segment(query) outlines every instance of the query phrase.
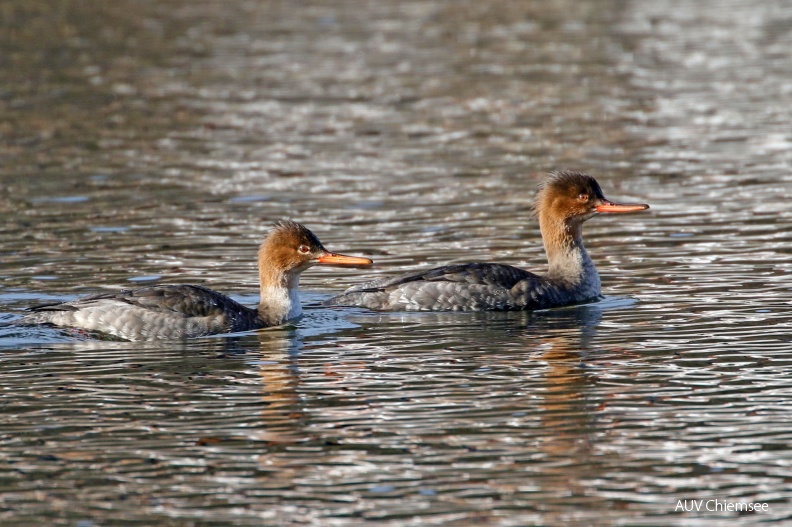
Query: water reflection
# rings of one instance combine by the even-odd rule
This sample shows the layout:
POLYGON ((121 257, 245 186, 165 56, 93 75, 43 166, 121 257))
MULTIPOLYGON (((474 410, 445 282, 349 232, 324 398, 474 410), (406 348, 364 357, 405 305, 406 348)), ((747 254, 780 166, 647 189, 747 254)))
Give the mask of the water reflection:
MULTIPOLYGON (((193 3, 124 1, 105 8, 95 3, 9 0, 0 7, 0 198, 0 320, 6 323, 32 302, 104 291, 140 276, 170 283, 204 283, 249 303, 255 271, 250 251, 269 222, 286 216, 317 227, 328 245, 345 245, 375 256, 378 274, 463 261, 500 261, 535 269, 543 250, 527 208, 543 170, 584 169, 620 198, 646 197, 654 214, 586 225, 587 244, 602 277, 606 301, 570 311, 497 315, 376 315, 361 311, 309 309, 293 327, 237 337, 152 345, 75 341, 52 332, 16 333, 0 325, 1 522, 52 524, 196 522, 247 525, 404 525, 406 521, 452 525, 601 524, 751 525, 787 521, 790 380, 790 209, 790 8, 785 2, 683 1, 673 4, 603 0, 547 2, 257 2, 193 3), (674 514, 676 499, 714 498, 771 502, 771 511, 760 516, 674 514)), ((359 278, 352 273, 317 271, 303 281, 304 290, 324 299, 359 278)))
MULTIPOLYGON (((322 368, 305 368, 291 380, 310 381, 326 400, 304 424, 318 434, 313 443, 336 446, 308 465, 295 460, 286 452, 277 451, 261 458, 266 465, 290 466, 297 479, 314 479, 333 466, 335 485, 359 487, 363 455, 372 469, 364 472, 378 481, 368 492, 397 495, 418 490, 430 509, 445 508, 430 497, 449 491, 445 478, 427 475, 409 483, 391 480, 395 453, 404 452, 409 456, 418 453, 453 458, 468 468, 458 477, 478 479, 473 468, 501 449, 500 460, 492 469, 498 471, 514 470, 529 458, 507 452, 515 439, 496 435, 505 427, 517 430, 537 425, 549 430, 542 438, 532 437, 519 447, 534 446, 540 451, 529 456, 531 460, 558 466, 533 482, 530 478, 514 484, 494 486, 481 482, 476 494, 499 496, 533 485, 548 495, 569 491, 580 476, 579 465, 571 470, 565 460, 572 456, 585 459, 590 448, 590 402, 586 387, 592 382, 582 362, 601 317, 601 307, 593 305, 541 313, 417 314, 372 314, 354 318, 362 327, 339 334, 343 354, 321 360, 322 368), (505 357, 499 355, 479 356, 473 349, 427 347, 420 337, 406 348, 385 350, 380 347, 379 327, 394 323, 407 323, 420 319, 420 327, 433 331, 455 325, 465 331, 492 331, 491 337, 500 338, 507 332, 518 354, 505 357), (482 378, 466 388, 439 381, 449 374, 436 363, 438 354, 482 378), (488 394, 478 392, 507 371, 518 385, 527 382, 533 387, 503 401, 504 393, 488 394), (459 396, 467 391, 484 394, 484 399, 470 407, 459 396), (492 414, 498 415, 491 432, 478 419, 492 420, 492 414), (533 365, 526 369, 526 354, 533 365), (406 366, 405 360, 415 363, 415 368, 406 366), (464 416, 471 411, 480 418, 464 416)), ((368 510, 365 493, 349 502, 361 510, 368 510)), ((312 364, 312 346, 308 343, 300 362, 312 364)), ((309 389, 306 394, 306 405, 311 399, 309 389)))
MULTIPOLYGON (((262 427, 258 439, 271 445, 290 444, 308 440, 310 436, 303 431, 305 416, 299 396, 299 373, 297 361, 298 352, 302 344, 296 337, 294 329, 288 330, 260 331, 257 335, 259 346, 259 358, 251 363, 258 367, 261 382, 262 398, 266 406, 261 412, 262 427)), ((260 465, 269 466, 266 454, 262 454, 260 465)))

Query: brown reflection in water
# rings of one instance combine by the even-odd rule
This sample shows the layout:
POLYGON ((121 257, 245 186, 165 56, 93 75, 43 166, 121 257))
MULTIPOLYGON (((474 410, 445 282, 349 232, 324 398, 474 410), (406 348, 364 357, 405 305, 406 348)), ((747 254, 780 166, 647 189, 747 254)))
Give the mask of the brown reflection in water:
MULTIPOLYGON (((592 412, 597 404, 589 393, 596 377, 581 365, 586 359, 602 313, 596 306, 579 306, 535 314, 480 313, 476 314, 422 313, 413 338, 434 334, 435 328, 455 328, 464 333, 474 326, 479 342, 488 341, 509 341, 512 351, 502 356, 487 353, 488 348, 447 347, 444 343, 436 344, 443 350, 425 363, 393 340, 388 344, 364 343, 366 332, 345 337, 347 357, 334 372, 344 378, 343 403, 324 408, 312 424, 365 422, 381 440, 379 444, 362 435, 355 435, 355 427, 345 429, 338 440, 356 449, 347 451, 343 461, 346 466, 372 464, 379 447, 405 449, 405 460, 419 451, 423 457, 446 459, 454 479, 449 483, 447 473, 413 472, 414 484, 447 492, 480 486, 482 499, 529 499, 532 507, 551 515, 561 510, 571 497, 587 504, 588 480, 600 476, 601 464, 594 460, 592 412), (469 367, 494 369, 498 378, 513 371, 516 378, 507 381, 514 391, 507 402, 490 391, 487 373, 470 375, 469 367), (370 361, 355 361, 362 353, 377 358, 370 361), (487 457, 487 452, 501 452, 496 460, 487 457), (355 396, 366 392, 364 404, 355 396), (380 388, 373 388, 369 383, 381 381, 380 388), (392 386, 394 393, 389 395, 385 386, 392 386), (345 377, 352 367, 357 373, 345 377), (435 405, 438 417, 429 406, 435 405), (400 403, 399 394, 406 396, 400 403)), ((388 315, 349 317, 362 326, 377 326, 383 333, 403 324, 415 324, 416 316, 388 315)), ((466 511, 479 505, 445 496, 441 504, 466 511)), ((432 345, 428 341, 416 348, 420 354, 432 353, 432 345)), ((382 475, 393 469, 383 465, 382 475)), ((552 524, 564 524, 562 517, 552 524)), ((501 391, 501 384, 490 388, 501 391)))
MULTIPOLYGON (((601 318, 602 311, 595 306, 581 306, 560 311, 561 317, 542 333, 547 335, 538 340, 544 349, 539 358, 547 364, 545 376, 546 385, 541 404, 541 427, 545 432, 537 447, 551 461, 543 469, 536 482, 548 496, 564 497, 559 500, 568 504, 570 497, 582 506, 589 503, 590 485, 588 481, 601 476, 601 464, 593 459, 594 444, 592 434, 595 429, 593 421, 594 403, 589 399, 587 392, 596 380, 591 371, 582 367, 587 355, 591 352, 591 342, 601 318)), ((545 522, 560 525, 566 523, 563 503, 556 506, 544 502, 539 508, 545 510, 545 522)), ((597 506, 603 516, 607 517, 611 514, 609 509, 597 506)))
MULTIPOLYGON (((257 332, 261 365, 258 370, 262 383, 262 399, 267 405, 261 412, 262 430, 258 435, 259 439, 274 445, 297 443, 308 439, 301 426, 305 417, 301 407, 297 389, 299 382, 290 352, 293 346, 292 336, 282 330, 264 331, 257 332)), ((268 464, 263 459, 261 464, 268 464)))
POLYGON ((591 350, 591 343, 602 315, 602 310, 592 304, 525 314, 528 322, 523 333, 517 334, 525 349, 537 351, 522 357, 516 367, 530 376, 529 366, 526 361, 544 363, 543 374, 538 378, 526 378, 526 398, 523 403, 526 408, 532 408, 539 420, 536 426, 543 432, 534 438, 536 453, 531 456, 539 462, 525 465, 518 460, 513 469, 526 475, 513 485, 502 486, 497 490, 509 494, 522 495, 524 485, 536 485, 538 495, 549 497, 536 502, 531 505, 545 514, 544 521, 552 525, 566 524, 566 514, 561 503, 573 499, 583 503, 587 502, 587 479, 598 476, 598 463, 592 461, 594 445, 592 438, 593 431, 592 412, 595 405, 588 393, 596 380, 583 364, 591 350))
MULTIPOLYGON (((580 479, 587 476, 588 459, 591 454, 591 444, 589 439, 590 419, 586 409, 587 404, 585 390, 591 381, 581 368, 581 350, 587 348, 583 343, 586 327, 576 336, 571 336, 569 331, 561 331, 555 336, 551 335, 539 341, 548 349, 538 357, 549 366, 545 375, 546 387, 541 404, 541 428, 547 432, 538 442, 538 449, 549 458, 564 461, 555 469, 552 463, 543 470, 543 477, 537 478, 538 483, 548 495, 559 496, 566 494, 574 496, 584 496, 585 486, 580 479), (569 458, 574 458, 576 462, 568 463, 569 458)), ((559 516, 552 524, 563 524, 563 518, 559 516)), ((549 510, 547 520, 553 517, 553 512, 549 510)))
POLYGON ((556 435, 551 436, 541 443, 543 452, 554 455, 568 455, 570 451, 580 449, 579 430, 585 429, 588 421, 585 411, 585 397, 583 391, 589 381, 580 368, 580 345, 567 337, 547 337, 542 343, 550 345, 550 350, 542 353, 541 359, 547 363, 549 368, 545 376, 548 388, 544 395, 542 421, 545 428, 556 431, 556 435))

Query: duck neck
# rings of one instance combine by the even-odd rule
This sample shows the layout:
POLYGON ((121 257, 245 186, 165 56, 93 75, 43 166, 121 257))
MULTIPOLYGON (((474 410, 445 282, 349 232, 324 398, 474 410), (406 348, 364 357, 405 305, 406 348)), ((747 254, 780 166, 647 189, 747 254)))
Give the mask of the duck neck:
POLYGON ((260 287, 260 302, 257 308, 258 315, 264 324, 268 326, 281 324, 302 314, 298 291, 300 272, 279 272, 260 260, 259 265, 260 287))
POLYGON ((548 270, 545 279, 575 295, 580 300, 594 298, 601 295, 600 279, 595 266, 583 244, 582 235, 582 223, 573 223, 540 217, 540 226, 544 245, 548 261, 548 270))

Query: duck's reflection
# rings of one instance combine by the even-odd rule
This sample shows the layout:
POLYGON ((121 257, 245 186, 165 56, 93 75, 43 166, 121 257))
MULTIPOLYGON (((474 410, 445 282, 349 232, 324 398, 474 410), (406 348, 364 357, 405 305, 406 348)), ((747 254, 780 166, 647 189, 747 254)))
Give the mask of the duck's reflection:
POLYGON ((587 432, 590 428, 590 403, 587 396, 587 389, 592 381, 590 372, 586 371, 584 360, 591 351, 591 343, 601 319, 601 310, 592 304, 545 312, 535 326, 535 333, 538 337, 540 351, 535 357, 545 363, 544 389, 542 393, 541 416, 543 429, 550 431, 540 443, 541 448, 547 455, 567 455, 571 452, 587 451, 589 446, 587 432))
POLYGON ((298 391, 299 382, 298 367, 295 360, 303 343, 293 328, 257 332, 259 348, 259 359, 255 361, 262 383, 264 407, 261 411, 262 428, 258 438, 271 444, 282 444, 295 443, 307 440, 308 436, 303 429, 305 414, 298 391))
MULTIPOLYGON (((494 365, 506 360, 513 366, 520 366, 514 361, 543 361, 547 367, 544 376, 546 382, 542 391, 545 425, 562 431, 575 428, 569 421, 569 416, 587 416, 585 400, 586 387, 591 383, 584 361, 591 350, 591 343, 602 317, 602 310, 594 304, 522 314, 482 313, 470 320, 480 333, 492 332, 493 336, 507 332, 514 346, 518 345, 529 351, 530 356, 509 354, 507 359, 494 354, 488 357, 494 365)), ((286 329, 268 330, 257 332, 258 358, 250 363, 257 366, 262 382, 263 396, 268 408, 261 414, 268 423, 275 419, 279 423, 292 422, 303 417, 304 413, 298 392, 301 378, 297 361, 302 350, 306 345, 299 329, 291 327, 286 329)), ((461 314, 432 313, 420 318, 421 325, 432 327, 447 327, 459 322, 461 314)), ((374 317, 361 317, 358 321, 368 326, 375 325, 391 326, 398 320, 415 320, 415 315, 378 315, 374 317)), ((338 334, 348 342, 365 334, 365 329, 351 329, 338 334)), ((362 350, 356 346, 357 359, 362 350)), ((378 346, 375 352, 382 353, 378 346)), ((346 364, 341 358, 339 364, 346 364)), ((529 390, 534 397, 536 392, 529 390)))
MULTIPOLYGON (((445 357, 471 366, 458 388, 452 381, 422 400, 416 399, 416 417, 428 420, 422 407, 435 403, 441 412, 444 405, 461 405, 469 409, 469 414, 451 413, 448 419, 434 419, 435 428, 409 432, 411 443, 445 445, 456 450, 456 464, 474 466, 477 453, 495 449, 503 452, 498 462, 470 469, 457 477, 476 481, 489 472, 495 484, 491 487, 492 495, 519 493, 527 486, 533 486, 545 496, 586 496, 586 479, 598 476, 598 464, 594 458, 595 412, 597 402, 591 388, 596 382, 597 369, 587 365, 596 354, 595 341, 605 305, 597 303, 538 312, 461 314, 447 313, 381 314, 351 319, 363 326, 389 329, 399 325, 413 325, 417 334, 431 335, 434 327, 439 338, 453 341, 460 348, 445 357), (503 392, 504 397, 491 397, 490 389, 503 392), (488 371, 495 372, 495 383, 485 377, 488 371), (498 428, 497 432, 487 433, 489 427, 498 428), (506 422, 509 428, 501 431, 506 422)), ((437 361, 429 364, 436 370, 429 373, 440 378, 456 379, 451 371, 438 371, 437 361)), ((536 506, 551 515, 556 508, 550 501, 536 506)), ((385 430, 395 425, 381 421, 380 415, 371 415, 385 430)), ((431 344, 427 342, 420 348, 432 354, 431 344)), ((442 448, 433 455, 442 455, 442 448)), ((361 330, 360 339, 367 338, 361 330)))
MULTIPOLYGON (((539 407, 542 436, 538 438, 537 447, 544 461, 541 471, 532 471, 531 477, 546 495, 585 500, 586 486, 584 481, 596 473, 596 464, 592 464, 593 446, 592 436, 594 432, 592 408, 595 404, 589 394, 589 388, 595 380, 594 373, 585 367, 585 357, 592 353, 592 343, 603 312, 595 305, 586 305, 546 313, 537 327, 541 351, 536 357, 545 364, 544 382, 539 407)), ((552 524, 564 524, 563 517, 555 517, 555 510, 564 510, 546 502, 542 507, 546 512, 545 520, 552 524)))
MULTIPOLYGON (((586 480, 600 476, 594 446, 596 398, 590 389, 596 382, 597 368, 586 366, 592 355, 596 355, 595 340, 604 310, 600 304, 587 305, 523 314, 484 313, 476 315, 454 313, 351 315, 348 319, 360 325, 333 333, 332 359, 327 360, 327 341, 320 336, 302 334, 299 327, 274 331, 260 331, 256 336, 259 349, 255 363, 262 385, 261 429, 257 436, 268 445, 259 455, 260 468, 267 473, 263 485, 287 485, 297 477, 319 476, 331 466, 338 482, 359 478, 379 482, 380 473, 362 474, 373 467, 371 459, 381 454, 375 441, 355 434, 365 428, 410 452, 429 448, 435 457, 450 457, 444 471, 455 472, 454 461, 471 467, 458 476, 480 481, 483 474, 492 472, 492 494, 517 493, 527 485, 539 489, 545 496, 586 496, 586 480), (476 342, 492 342, 491 349, 443 350, 450 365, 446 371, 438 358, 423 363, 415 347, 388 350, 388 331, 407 323, 416 326, 416 340, 436 333, 447 336, 452 327, 476 336, 476 342), (489 381, 478 383, 471 368, 496 370, 499 375, 511 372, 504 385, 520 389, 506 398, 488 397, 489 381), (500 443, 502 462, 476 468, 475 455, 500 443), (466 385, 429 385, 419 379, 428 375, 438 380, 458 378, 460 363, 468 367, 466 385), (514 433, 486 433, 488 426, 503 427, 497 418, 506 408, 511 414, 509 421, 514 433), (315 445, 319 450, 309 457, 298 456, 288 447, 297 443, 315 445), (318 403, 313 395, 319 382, 334 399, 329 403, 318 403), (301 371, 299 363, 315 364, 318 356, 324 370, 311 367, 301 371), (358 445, 342 451, 324 446, 337 443, 358 445), (404 420, 411 414, 416 423, 404 420), (344 390, 336 389, 340 379, 344 390), (437 413, 426 409, 436 405, 437 413), (414 367, 404 366, 414 359, 414 367)), ((560 500, 557 507, 550 500, 537 505, 551 519, 554 510, 565 510, 560 500)), ((432 355, 439 344, 426 339, 418 349, 432 355)), ((437 485, 430 474, 423 474, 426 486, 437 485)), ((466 337, 460 333, 455 339, 462 343, 466 337)))

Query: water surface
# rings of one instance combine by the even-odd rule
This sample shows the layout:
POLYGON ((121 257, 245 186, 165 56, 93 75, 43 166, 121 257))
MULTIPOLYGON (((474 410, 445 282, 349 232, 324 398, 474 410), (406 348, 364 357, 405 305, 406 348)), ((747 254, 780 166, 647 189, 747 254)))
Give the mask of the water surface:
POLYGON ((300 2, 122 1, 110 8, 87 3, 9 1, 0 10, 0 322, 12 322, 30 304, 152 283, 202 283, 252 305, 256 302, 255 246, 274 219, 293 218, 311 227, 331 250, 370 255, 378 264, 373 270, 312 269, 303 276, 305 316, 291 325, 252 334, 152 344, 101 342, 52 330, 0 325, 0 523, 19 525, 483 525, 749 525, 790 522, 790 420, 792 325, 792 208, 792 12, 785 2, 511 1, 300 2), (594 219, 586 225, 586 243, 601 272, 605 301, 537 313, 385 314, 318 306, 329 295, 372 276, 454 262, 496 261, 543 271, 544 255, 529 205, 544 171, 578 169, 596 176, 610 200, 650 202, 648 213, 594 219), (678 511, 679 499, 768 503, 769 511, 753 514, 678 511))

